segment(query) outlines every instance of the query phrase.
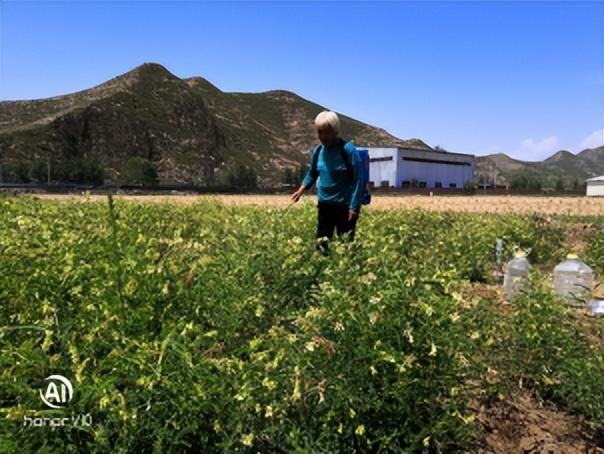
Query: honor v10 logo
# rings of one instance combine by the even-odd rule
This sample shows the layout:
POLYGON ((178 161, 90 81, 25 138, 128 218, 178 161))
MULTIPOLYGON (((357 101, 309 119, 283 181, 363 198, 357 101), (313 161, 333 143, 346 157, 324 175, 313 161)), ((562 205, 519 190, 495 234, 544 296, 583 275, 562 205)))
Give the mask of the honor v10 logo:
MULTIPOLYGON (((45 390, 39 389, 40 397, 46 406, 56 409, 62 409, 70 402, 73 396, 73 387, 69 379, 61 375, 51 375, 45 378, 46 386, 45 390)), ((70 416, 67 415, 59 417, 43 417, 29 416, 25 415, 23 418, 23 426, 32 427, 64 427, 71 426, 88 427, 92 425, 92 414, 73 414, 70 416)))

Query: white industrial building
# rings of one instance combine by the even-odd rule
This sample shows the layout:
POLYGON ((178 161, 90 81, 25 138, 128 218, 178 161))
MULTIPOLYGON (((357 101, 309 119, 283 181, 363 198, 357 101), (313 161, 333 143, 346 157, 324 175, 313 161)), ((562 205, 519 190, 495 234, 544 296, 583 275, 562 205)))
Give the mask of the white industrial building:
POLYGON ((604 196, 604 175, 597 177, 591 178, 586 180, 586 196, 604 196))
POLYGON ((407 187, 412 186, 432 188, 462 188, 466 182, 474 180, 475 155, 421 149, 394 147, 358 147, 368 149, 370 159, 369 180, 375 187, 385 186, 390 187, 407 187))

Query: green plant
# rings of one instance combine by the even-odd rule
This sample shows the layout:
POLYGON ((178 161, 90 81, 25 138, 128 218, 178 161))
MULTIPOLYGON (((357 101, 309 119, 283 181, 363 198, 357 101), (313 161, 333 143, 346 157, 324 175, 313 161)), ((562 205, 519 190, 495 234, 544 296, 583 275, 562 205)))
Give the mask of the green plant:
POLYGON ((509 317, 498 313, 493 300, 466 297, 464 290, 471 282, 489 283, 494 265, 495 238, 505 237, 507 255, 515 242, 535 250, 534 263, 548 263, 564 248, 559 227, 538 216, 461 214, 448 212, 368 210, 355 243, 334 240, 331 257, 316 255, 314 240, 315 207, 308 203, 284 216, 276 209, 248 206, 231 206, 207 200, 183 206, 130 203, 110 196, 106 203, 46 202, 27 197, 0 199, 0 270, 11 270, 0 274, 0 412, 5 419, 0 427, 0 451, 129 452, 297 451, 465 451, 476 434, 466 396, 475 391, 475 383, 495 393, 521 378, 541 395, 596 421, 601 417, 601 351, 587 348, 569 313, 556 304, 537 278, 516 301, 509 317), (51 431, 23 427, 24 415, 62 415, 61 411, 45 409, 37 392, 47 375, 59 371, 72 380, 77 393, 68 411, 92 414, 92 427, 51 431), (500 372, 495 381, 481 381, 494 370, 500 372))

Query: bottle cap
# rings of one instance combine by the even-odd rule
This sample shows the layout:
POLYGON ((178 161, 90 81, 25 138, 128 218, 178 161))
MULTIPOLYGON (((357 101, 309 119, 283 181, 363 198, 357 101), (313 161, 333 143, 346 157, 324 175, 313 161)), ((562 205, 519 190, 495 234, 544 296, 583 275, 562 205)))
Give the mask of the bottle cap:
POLYGON ((579 256, 575 253, 568 253, 566 257, 568 259, 577 259, 578 257, 579 256))

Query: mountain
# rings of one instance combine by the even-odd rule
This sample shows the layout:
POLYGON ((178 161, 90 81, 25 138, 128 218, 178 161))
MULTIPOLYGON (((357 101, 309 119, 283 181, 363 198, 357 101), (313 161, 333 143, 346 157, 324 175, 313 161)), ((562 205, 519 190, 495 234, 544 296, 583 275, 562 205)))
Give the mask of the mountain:
POLYGON ((604 152, 603 154, 604 147, 600 147, 592 149, 586 149, 577 154, 582 159, 587 161, 593 165, 595 169, 598 169, 600 174, 604 173, 604 152))
MULTIPOLYGON (((294 169, 308 160, 308 151, 317 140, 314 124, 314 117, 325 108, 284 89, 256 93, 224 92, 202 77, 179 78, 158 63, 145 63, 100 85, 74 93, 42 99, 0 102, 0 178, 31 177, 35 180, 46 181, 48 167, 53 180, 90 166, 98 166, 105 171, 105 182, 117 182, 129 169, 147 163, 158 173, 160 183, 214 184, 224 182, 228 173, 241 165, 256 172, 261 187, 278 183, 285 168, 294 169)), ((383 130, 340 114, 341 136, 358 144, 373 146, 387 144, 431 150, 429 146, 418 139, 402 140, 383 130)))
POLYGON ((515 177, 522 175, 530 175, 537 176, 543 183, 544 187, 554 187, 558 180, 562 180, 565 187, 569 188, 573 186, 576 179, 581 186, 586 179, 604 174, 604 146, 591 149, 585 149, 576 155, 566 150, 560 150, 545 160, 540 162, 525 161, 514 159, 503 153, 476 157, 476 180, 480 182, 482 178, 491 183, 494 175, 496 184, 507 184, 515 177))

